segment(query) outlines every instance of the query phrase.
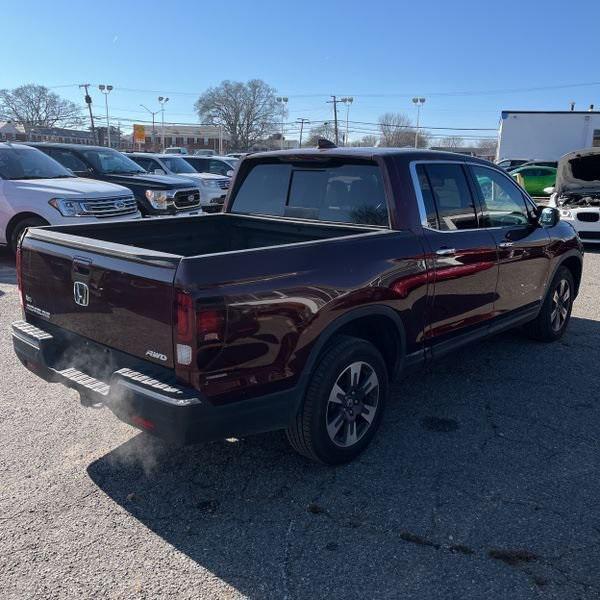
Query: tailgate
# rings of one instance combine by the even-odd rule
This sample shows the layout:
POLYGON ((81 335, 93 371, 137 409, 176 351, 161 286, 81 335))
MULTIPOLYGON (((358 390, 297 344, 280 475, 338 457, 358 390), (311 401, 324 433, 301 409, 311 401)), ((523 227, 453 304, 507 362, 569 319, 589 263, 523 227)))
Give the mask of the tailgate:
POLYGON ((121 252, 109 252, 100 241, 87 240, 87 244, 69 243, 69 236, 40 231, 40 236, 30 231, 23 240, 21 254, 22 287, 26 317, 43 325, 45 321, 109 347, 164 366, 173 367, 173 344, 172 331, 173 309, 173 282, 179 261, 178 257, 167 255, 162 259, 150 260, 135 254, 127 255, 128 246, 119 245, 121 252), (52 242, 52 235, 57 236, 57 242, 52 242))

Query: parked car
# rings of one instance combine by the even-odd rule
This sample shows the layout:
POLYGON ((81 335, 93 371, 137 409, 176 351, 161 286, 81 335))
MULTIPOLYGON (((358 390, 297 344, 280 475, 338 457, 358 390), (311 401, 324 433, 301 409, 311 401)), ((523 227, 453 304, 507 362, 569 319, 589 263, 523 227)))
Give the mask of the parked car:
POLYGON ((238 153, 234 152, 235 153, 229 153, 224 157, 231 158, 238 159, 238 160, 243 158, 249 154, 250 153, 244 153, 242 152, 238 153))
POLYGON ((29 227, 74 223, 109 222, 120 219, 141 217, 131 191, 121 186, 77 177, 57 162, 38 150, 21 144, 0 143, 0 245, 7 245, 14 253, 19 238, 25 229, 29 227))
POLYGON ((123 154, 111 148, 73 144, 47 143, 29 143, 29 145, 42 151, 79 176, 123 185, 131 190, 143 216, 169 215, 179 215, 191 212, 200 213, 200 191, 196 180, 147 173, 144 169, 123 154))
POLYGON ((545 190, 549 187, 555 185, 557 169, 555 168, 543 166, 522 166, 510 171, 510 175, 526 190, 529 195, 538 197, 550 195, 545 190))
POLYGON ((189 153, 188 152, 187 148, 183 147, 169 147, 164 149, 163 154, 173 154, 186 155, 189 153))
POLYGON ((581 150, 567 154, 559 160, 555 187, 547 190, 551 193, 549 205, 560 209, 561 219, 571 224, 585 243, 600 243, 600 148, 581 150))
POLYGON ((25 317, 12 325, 14 349, 25 366, 43 378, 77 389, 85 405, 107 405, 120 419, 164 439, 184 443, 284 429, 293 448, 309 458, 331 464, 351 460, 368 446, 383 417, 391 382, 412 367, 454 352, 466 343, 521 325, 535 338, 551 342, 565 333, 582 274, 582 245, 571 225, 560 221, 557 208, 539 208, 505 172, 486 161, 457 154, 408 149, 371 148, 260 152, 243 160, 236 174, 224 213, 186 219, 145 220, 111 226, 61 226, 28 230, 21 242, 18 275, 25 317), (45 275, 51 269, 53 276, 51 289, 45 275))
POLYGON ((505 170, 509 171, 531 161, 528 159, 503 159, 497 163, 497 166, 505 170))
POLYGON ((207 173, 200 173, 186 160, 189 156, 175 156, 160 154, 136 153, 130 153, 126 155, 148 172, 164 175, 181 176, 193 180, 200 190, 200 205, 205 212, 221 211, 231 178, 207 173))
POLYGON ((217 154, 215 150, 209 149, 198 149, 193 152, 194 155, 199 156, 213 156, 217 154))
POLYGON ((191 155, 181 157, 186 161, 199 173, 209 173, 224 176, 231 178, 239 160, 233 158, 223 157, 206 157, 191 155))
POLYGON ((509 169, 509 171, 513 170, 517 168, 529 166, 540 166, 551 167, 556 169, 558 165, 558 161, 531 160, 517 167, 513 167, 512 169, 509 169))

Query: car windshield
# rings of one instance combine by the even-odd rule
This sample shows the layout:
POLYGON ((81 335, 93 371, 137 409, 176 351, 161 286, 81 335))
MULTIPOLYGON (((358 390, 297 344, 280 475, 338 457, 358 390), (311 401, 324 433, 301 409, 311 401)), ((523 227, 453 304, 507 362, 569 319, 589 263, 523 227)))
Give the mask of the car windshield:
POLYGON ((388 214, 383 182, 379 167, 374 164, 349 164, 341 161, 338 165, 328 162, 321 165, 298 163, 291 164, 275 163, 257 164, 245 177, 232 202, 232 212, 249 214, 265 214, 286 217, 383 226, 388 226, 388 214))
POLYGON ((145 173, 145 170, 132 160, 116 150, 108 148, 104 149, 93 149, 83 150, 82 154, 94 165, 95 169, 104 174, 126 174, 145 173))
POLYGON ((74 176, 59 163, 42 152, 34 148, 12 147, 6 146, 0 148, 0 178, 7 180, 34 179, 67 178, 74 176))
POLYGON ((180 157, 174 156, 161 156, 161 160, 167 167, 171 171, 178 174, 183 173, 196 173, 197 171, 184 159, 180 157))

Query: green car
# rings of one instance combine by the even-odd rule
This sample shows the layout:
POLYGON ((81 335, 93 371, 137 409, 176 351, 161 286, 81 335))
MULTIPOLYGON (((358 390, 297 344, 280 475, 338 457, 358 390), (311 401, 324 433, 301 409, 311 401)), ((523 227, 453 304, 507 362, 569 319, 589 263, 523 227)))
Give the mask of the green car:
POLYGON ((548 196, 544 189, 555 185, 557 169, 552 167, 540 166, 533 165, 520 167, 510 171, 510 175, 527 191, 530 196, 548 196))

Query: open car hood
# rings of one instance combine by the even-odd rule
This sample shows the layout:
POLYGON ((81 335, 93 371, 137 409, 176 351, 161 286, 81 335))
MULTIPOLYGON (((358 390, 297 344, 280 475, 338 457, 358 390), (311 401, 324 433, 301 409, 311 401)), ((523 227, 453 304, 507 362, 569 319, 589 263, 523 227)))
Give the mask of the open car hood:
POLYGON ((570 192, 587 192, 600 191, 600 148, 595 148, 576 151, 567 154, 560 158, 558 164, 555 188, 558 195, 570 192))

